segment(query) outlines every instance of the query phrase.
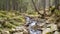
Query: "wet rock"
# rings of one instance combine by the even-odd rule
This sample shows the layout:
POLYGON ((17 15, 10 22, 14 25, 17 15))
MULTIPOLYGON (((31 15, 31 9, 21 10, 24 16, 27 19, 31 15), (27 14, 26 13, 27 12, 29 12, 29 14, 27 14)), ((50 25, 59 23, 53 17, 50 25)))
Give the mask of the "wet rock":
POLYGON ((42 34, 48 34, 46 33, 51 32, 50 28, 47 28, 43 29, 43 30, 42 34))
MULTIPOLYGON (((58 27, 56 26, 58 25, 54 24, 55 20, 54 15, 53 16, 48 18, 49 19, 38 19, 37 21, 35 20, 29 20, 30 21, 31 21, 28 27, 29 33, 34 34, 40 33, 39 32, 39 31, 43 30, 42 33, 43 34, 47 34, 48 33, 53 34, 49 32, 52 32, 59 29, 56 28, 58 27), (41 29, 42 30, 40 30, 40 29, 41 29)), ((56 32, 54 32, 54 34, 59 34, 56 32)), ((26 32, 25 30, 23 31, 26 32)), ((28 33, 26 33, 26 34, 27 34, 28 33)), ((27 21, 28 21, 28 20, 27 20, 27 21)))
POLYGON ((46 19, 39 19, 37 22, 38 27, 39 26, 43 26, 46 22, 46 19))
POLYGON ((2 34, 10 34, 9 31, 2 31, 2 34))
POLYGON ((47 25, 45 23, 46 26, 43 28, 41 29, 43 30, 42 34, 45 34, 51 32, 58 30, 57 27, 57 25, 53 23, 51 23, 47 25))
POLYGON ((57 25, 52 23, 53 24, 47 25, 50 26, 52 32, 53 31, 58 30, 57 27, 57 25))
POLYGON ((58 31, 55 31, 54 34, 60 34, 58 31))

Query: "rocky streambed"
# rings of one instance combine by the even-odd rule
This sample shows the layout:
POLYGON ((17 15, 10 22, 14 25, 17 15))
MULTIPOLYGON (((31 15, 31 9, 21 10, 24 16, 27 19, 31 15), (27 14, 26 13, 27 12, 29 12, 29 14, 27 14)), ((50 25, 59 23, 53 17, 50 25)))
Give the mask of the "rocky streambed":
POLYGON ((19 26, 18 26, 14 29, 11 30, 13 31, 2 31, 2 33, 0 33, 1 34, 60 34, 60 32, 59 32, 56 24, 54 22, 53 24, 51 20, 41 19, 35 20, 34 18, 26 17, 26 24, 19 26))

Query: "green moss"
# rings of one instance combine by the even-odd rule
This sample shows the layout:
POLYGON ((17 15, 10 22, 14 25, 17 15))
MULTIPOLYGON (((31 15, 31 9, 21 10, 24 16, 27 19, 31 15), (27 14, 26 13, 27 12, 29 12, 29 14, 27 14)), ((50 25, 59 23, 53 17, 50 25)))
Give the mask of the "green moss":
POLYGON ((0 27, 0 31, 6 28, 8 29, 15 28, 15 27, 20 25, 24 23, 25 21, 24 15, 23 17, 19 12, 15 11, 16 12, 12 11, 0 11, 0 21, 1 23, 0 24, 3 26, 0 27))
POLYGON ((29 15, 37 15, 38 13, 34 11, 27 11, 26 13, 29 15))
POLYGON ((51 32, 47 32, 49 33, 45 33, 48 34, 54 34, 51 32))
POLYGON ((58 15, 60 15, 60 10, 55 10, 55 14, 58 15))

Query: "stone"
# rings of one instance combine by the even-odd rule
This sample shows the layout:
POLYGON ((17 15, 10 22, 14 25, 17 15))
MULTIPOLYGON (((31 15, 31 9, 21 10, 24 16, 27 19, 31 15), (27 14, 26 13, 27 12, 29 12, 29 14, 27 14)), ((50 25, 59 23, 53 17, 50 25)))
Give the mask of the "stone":
POLYGON ((55 24, 51 24, 51 31, 57 30, 57 25, 55 24))
POLYGON ((23 34, 28 34, 30 32, 26 31, 23 31, 23 34))
POLYGON ((58 31, 55 31, 54 34, 60 34, 58 31))
POLYGON ((43 30, 42 34, 44 34, 55 31, 55 30, 59 30, 57 29, 57 25, 53 23, 49 23, 51 24, 47 24, 49 25, 45 24, 45 25, 48 25, 41 29, 43 30))
POLYGON ((50 28, 47 28, 43 29, 43 30, 42 34, 45 34, 52 31, 51 30, 50 28))
POLYGON ((0 33, 1 34, 1 31, 0 33))
POLYGON ((40 14, 44 14, 44 11, 42 10, 38 12, 42 13, 40 14))
POLYGON ((23 34, 23 32, 14 32, 16 33, 12 33, 15 34, 23 34))
POLYGON ((46 23, 55 23, 55 18, 51 17, 49 17, 46 21, 46 23))
POLYGON ((56 26, 60 27, 60 22, 56 24, 58 25, 56 26))
POLYGON ((46 19, 39 19, 37 22, 38 27, 39 26, 43 26, 46 22, 45 23, 46 19))
POLYGON ((19 26, 14 29, 11 29, 15 32, 12 34, 28 34, 27 28, 24 26, 19 26))
POLYGON ((9 31, 2 31, 2 34, 10 34, 9 31))
POLYGON ((51 15, 51 10, 50 12, 47 8, 45 11, 46 11, 46 15, 51 15))

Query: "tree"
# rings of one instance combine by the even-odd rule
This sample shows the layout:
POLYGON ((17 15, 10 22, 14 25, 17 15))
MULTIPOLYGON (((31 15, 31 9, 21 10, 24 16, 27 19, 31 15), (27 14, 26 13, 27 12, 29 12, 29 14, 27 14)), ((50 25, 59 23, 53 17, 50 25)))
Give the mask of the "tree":
POLYGON ((55 8, 59 10, 59 0, 55 0, 55 8))

